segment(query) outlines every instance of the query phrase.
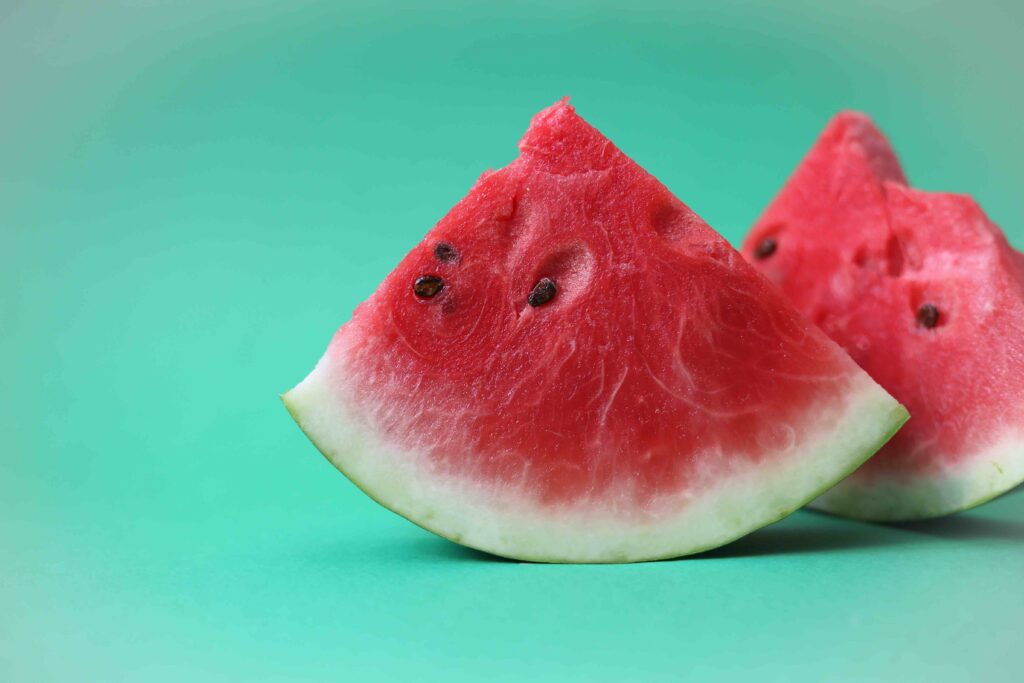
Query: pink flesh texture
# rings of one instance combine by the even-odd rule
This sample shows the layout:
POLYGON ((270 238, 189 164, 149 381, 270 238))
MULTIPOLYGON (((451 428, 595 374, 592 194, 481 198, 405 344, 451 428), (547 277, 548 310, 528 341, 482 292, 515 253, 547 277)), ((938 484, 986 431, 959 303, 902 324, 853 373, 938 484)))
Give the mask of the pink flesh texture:
POLYGON ((742 252, 779 286, 796 307, 846 349, 856 362, 908 409, 912 419, 877 453, 853 477, 866 483, 887 479, 903 481, 949 469, 1024 423, 1024 259, 969 196, 924 192, 909 187, 890 144, 865 115, 846 111, 836 116, 749 233, 742 252), (917 310, 928 302, 939 308, 939 324, 930 329, 917 322, 917 310), (755 248, 768 236, 778 241, 774 254, 757 259, 755 248))
POLYGON ((861 373, 843 351, 806 320, 712 228, 563 102, 538 113, 519 145, 521 155, 504 169, 484 173, 470 191, 402 261, 335 336, 327 355, 343 369, 344 389, 381 434, 398 447, 427 455, 434 471, 484 482, 513 482, 542 505, 572 504, 626 488, 631 499, 621 503, 641 509, 659 496, 686 491, 709 473, 776 456, 778 450, 799 443, 839 415, 851 381, 861 373), (558 283, 555 299, 534 309, 526 296, 542 276, 558 283), (436 297, 421 300, 413 292, 413 282, 425 273, 442 277, 446 285, 436 297), (450 244, 459 255, 454 262, 441 262, 434 254, 439 242, 450 244))

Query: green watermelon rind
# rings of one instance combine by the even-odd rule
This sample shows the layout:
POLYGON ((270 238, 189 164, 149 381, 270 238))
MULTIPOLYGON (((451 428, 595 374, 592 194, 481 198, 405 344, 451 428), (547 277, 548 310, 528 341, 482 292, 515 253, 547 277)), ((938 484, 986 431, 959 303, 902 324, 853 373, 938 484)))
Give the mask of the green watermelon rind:
POLYGON ((484 490, 479 484, 434 473, 416 464, 424 459, 388 446, 346 398, 347 385, 326 356, 305 380, 281 397, 290 414, 323 455, 361 490, 378 503, 423 528, 459 544, 488 553, 517 560, 553 563, 617 563, 670 559, 714 549, 783 518, 819 496, 847 476, 877 451, 909 417, 904 408, 864 374, 856 375, 843 412, 818 439, 816 448, 807 447, 771 467, 758 467, 727 478, 716 488, 680 507, 680 513, 658 522, 628 522, 599 507, 553 512, 512 493, 484 490))
POLYGON ((809 507, 843 517, 872 522, 905 522, 937 518, 968 510, 990 501, 1024 482, 1024 433, 1010 429, 1005 436, 970 456, 950 460, 953 464, 930 475, 918 474, 904 481, 896 480, 872 481, 858 475, 849 478, 813 502, 809 507))

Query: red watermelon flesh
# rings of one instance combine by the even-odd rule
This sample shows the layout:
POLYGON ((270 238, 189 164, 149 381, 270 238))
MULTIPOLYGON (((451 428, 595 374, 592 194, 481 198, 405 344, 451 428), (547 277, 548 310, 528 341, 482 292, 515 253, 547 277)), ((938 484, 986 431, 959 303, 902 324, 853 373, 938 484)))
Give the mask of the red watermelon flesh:
POLYGON ((777 290, 690 209, 562 102, 538 113, 519 145, 521 156, 502 170, 484 173, 467 195, 428 233, 338 331, 316 369, 283 399, 302 428, 333 463, 375 500, 431 531, 469 546, 514 558, 551 561, 632 561, 677 556, 721 545, 791 512, 840 479, 871 455, 905 419, 905 411, 834 344, 796 312, 777 290))
POLYGON ((901 520, 939 516, 981 503, 1024 481, 1024 259, 969 196, 921 191, 909 187, 896 157, 885 138, 865 115, 847 112, 835 117, 744 241, 743 253, 778 285, 799 310, 845 348, 860 366, 905 405, 913 416, 904 428, 865 466, 814 504, 818 507, 847 516, 877 520, 901 520))

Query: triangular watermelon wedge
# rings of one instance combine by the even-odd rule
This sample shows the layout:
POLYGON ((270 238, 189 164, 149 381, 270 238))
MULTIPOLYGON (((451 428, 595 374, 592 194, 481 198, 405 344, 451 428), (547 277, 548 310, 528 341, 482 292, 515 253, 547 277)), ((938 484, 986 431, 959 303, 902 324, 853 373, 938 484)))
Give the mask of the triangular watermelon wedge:
POLYGON ((521 141, 519 158, 500 171, 485 173, 466 196, 427 234, 338 332, 315 370, 283 399, 298 423, 329 460, 376 501, 425 528, 470 547, 513 558, 561 562, 619 562, 675 557, 721 545, 790 513, 836 483, 876 451, 906 419, 906 411, 797 311, 723 239, 671 193, 562 102, 539 113, 521 141))
POLYGON ((1024 481, 1024 259, 970 197, 911 189, 888 141, 865 115, 848 111, 835 116, 743 243, 746 256, 777 284, 798 309, 844 347, 864 369, 910 409, 912 419, 874 458, 813 506, 858 519, 893 521, 941 516, 980 504, 1024 481))

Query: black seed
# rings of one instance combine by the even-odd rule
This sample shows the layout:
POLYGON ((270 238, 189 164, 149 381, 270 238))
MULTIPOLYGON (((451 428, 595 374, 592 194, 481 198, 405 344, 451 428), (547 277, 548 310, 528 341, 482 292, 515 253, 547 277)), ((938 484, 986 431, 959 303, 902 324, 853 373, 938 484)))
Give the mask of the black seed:
POLYGON ((934 328, 938 324, 940 316, 938 308, 929 302, 920 306, 917 311, 916 318, 918 324, 928 329, 934 328))
POLYGON ((557 288, 553 280, 545 277, 537 282, 527 297, 528 304, 533 307, 538 307, 547 303, 554 297, 557 292, 557 288))
POLYGON ((777 250, 778 244, 776 239, 772 237, 766 237, 758 243, 754 251, 755 258, 759 259, 764 259, 769 257, 777 250))
POLYGON ((444 287, 444 281, 439 277, 432 275, 425 275, 417 278, 413 286, 413 290, 416 296, 423 298, 431 298, 438 294, 444 287))
POLYGON ((440 242, 435 246, 434 253, 435 257, 440 261, 446 263, 455 262, 458 258, 458 253, 452 245, 446 242, 440 242))

